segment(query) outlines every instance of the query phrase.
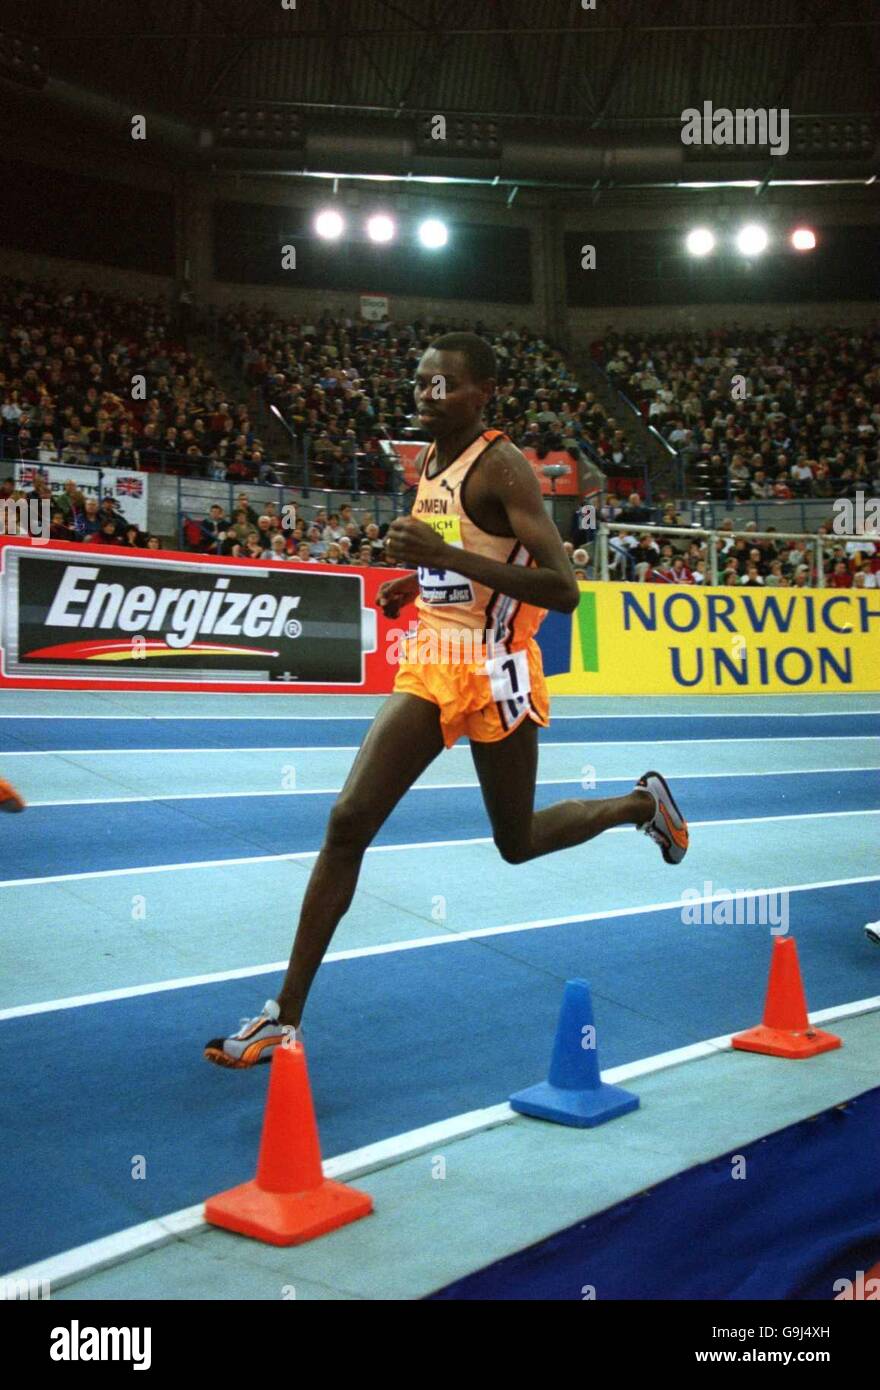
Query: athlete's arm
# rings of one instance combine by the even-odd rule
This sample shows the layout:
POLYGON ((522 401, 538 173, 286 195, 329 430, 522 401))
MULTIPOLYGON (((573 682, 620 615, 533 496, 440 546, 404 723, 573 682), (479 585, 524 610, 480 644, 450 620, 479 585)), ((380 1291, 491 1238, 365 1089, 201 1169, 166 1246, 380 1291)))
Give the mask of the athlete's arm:
POLYGON ((385 613, 388 618, 398 618, 401 608, 413 602, 419 593, 419 582, 417 573, 411 572, 393 580, 385 581, 377 591, 376 603, 385 613))
POLYGON ((487 490, 501 506, 514 535, 533 557, 534 568, 494 561, 476 553, 446 544, 431 527, 412 518, 397 518, 388 530, 388 553, 405 564, 452 570, 493 590, 539 607, 568 613, 575 610, 579 601, 579 589, 556 527, 545 510, 539 484, 528 461, 511 445, 499 443, 485 460, 487 490))

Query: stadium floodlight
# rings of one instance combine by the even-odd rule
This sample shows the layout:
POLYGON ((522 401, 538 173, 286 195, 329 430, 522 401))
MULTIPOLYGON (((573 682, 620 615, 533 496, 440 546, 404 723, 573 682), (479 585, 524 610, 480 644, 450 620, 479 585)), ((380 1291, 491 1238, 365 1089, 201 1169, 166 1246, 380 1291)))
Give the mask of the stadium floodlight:
POLYGON ((686 247, 689 254, 698 257, 706 256, 715 248, 715 236, 708 228, 698 228, 691 231, 686 238, 686 247))
POLYGON ((813 250, 816 246, 816 234, 810 229, 805 227, 801 227, 794 230, 791 236, 791 243, 795 250, 802 251, 813 250))
POLYGON ((337 240, 342 234, 345 228, 344 220, 340 213, 334 209, 324 209, 316 216, 314 226, 318 236, 326 240, 337 240))
POLYGON ((392 219, 384 214, 375 214, 368 219, 367 226, 367 234, 372 241, 378 243, 389 243, 394 237, 396 228, 392 219))
POLYGON ((748 224, 741 229, 737 238, 737 245, 740 252, 747 257, 761 254, 767 247, 769 243, 769 237, 765 228, 757 224, 748 224))
POLYGON ((447 225, 438 219, 431 218, 424 221, 420 224, 418 231, 419 239, 423 247, 430 249, 439 249, 445 246, 450 238, 447 225))

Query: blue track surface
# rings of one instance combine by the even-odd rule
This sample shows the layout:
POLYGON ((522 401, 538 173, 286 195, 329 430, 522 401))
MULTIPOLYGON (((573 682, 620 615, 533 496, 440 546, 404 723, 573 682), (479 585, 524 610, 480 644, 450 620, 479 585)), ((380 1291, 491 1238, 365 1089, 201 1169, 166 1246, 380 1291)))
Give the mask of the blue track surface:
MULTIPOLYGON (((172 720, 103 721, 26 718, 0 723, 0 753, 17 751, 151 748, 207 749, 277 747, 352 747, 360 744, 370 722, 369 718, 247 720, 172 720)), ((541 735, 542 742, 654 742, 665 740, 783 738, 867 737, 880 735, 880 714, 855 713, 838 715, 724 716, 599 718, 583 717, 556 720, 541 735)))
MULTIPOLYGON (((17 843, 11 862, 0 864, 0 877, 7 880, 96 870, 179 863, 319 849, 336 793, 282 796, 212 798, 159 802, 33 807, 28 812, 28 836, 17 843)), ((880 775, 871 770, 767 775, 761 779, 728 777, 673 779, 673 790, 690 821, 880 809, 880 775)), ((380 845, 481 837, 492 834, 478 787, 432 788, 409 794, 393 813, 375 840, 380 845)), ((537 808, 577 793, 570 783, 547 783, 536 788, 537 808)), ((606 795, 622 795, 631 784, 618 782, 607 786, 606 795)), ((0 854, 4 827, 0 824, 0 854)), ((601 787, 589 797, 602 796, 601 787)), ((646 769, 634 767, 634 776, 646 769)))
MULTIPOLYGON (((612 1066, 753 1024, 761 1017, 770 946, 766 927, 683 926, 678 911, 665 911, 334 962, 319 974, 309 1014, 310 1067, 325 1155, 329 1156, 457 1113, 499 1102, 513 1090, 540 1079, 552 1039, 563 980, 581 975, 592 983, 602 1067, 612 1066)), ((2 1268, 13 1268, 199 1200, 253 1175, 268 1069, 239 1073, 214 1069, 200 1058, 205 1039, 257 1008, 277 983, 270 975, 0 1022, 0 1121, 4 1135, 2 1268), (146 1181, 132 1181, 134 1155, 146 1159, 146 1181)), ((876 962, 860 941, 865 899, 859 886, 793 893, 790 914, 812 1009, 877 993, 876 962)))

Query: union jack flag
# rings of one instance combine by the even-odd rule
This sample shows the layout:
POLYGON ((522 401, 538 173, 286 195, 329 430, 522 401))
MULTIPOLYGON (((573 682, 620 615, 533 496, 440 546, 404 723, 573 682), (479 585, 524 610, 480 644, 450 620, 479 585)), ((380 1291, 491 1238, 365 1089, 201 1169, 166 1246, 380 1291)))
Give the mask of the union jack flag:
POLYGON ((143 479, 133 476, 125 476, 117 479, 115 485, 117 494, 138 497, 143 496, 143 479))

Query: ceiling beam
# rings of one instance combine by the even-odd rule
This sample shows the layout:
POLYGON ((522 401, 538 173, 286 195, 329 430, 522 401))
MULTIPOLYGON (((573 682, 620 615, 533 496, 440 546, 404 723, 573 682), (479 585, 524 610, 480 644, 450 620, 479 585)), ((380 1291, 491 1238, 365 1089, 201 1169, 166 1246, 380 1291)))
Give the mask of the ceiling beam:
MULTIPOLYGON (((227 42, 231 44, 231 49, 207 80, 202 96, 202 102, 205 106, 211 101, 230 73, 242 60, 251 45, 258 37, 248 31, 251 23, 263 5, 263 0, 255 0, 246 12, 235 34, 225 36, 227 42)), ((277 43, 282 41, 279 35, 275 33, 274 38, 277 43)))
MULTIPOLYGON (((534 110, 534 103, 531 96, 531 85, 525 78, 521 68, 515 42, 510 33, 505 31, 502 35, 502 47, 507 60, 507 70, 510 84, 514 86, 517 93, 519 105, 524 112, 529 113, 534 110)), ((504 8, 513 13, 514 19, 520 18, 513 0, 503 0, 504 8)), ((491 0, 490 7, 500 22, 501 16, 501 0, 491 0)))
POLYGON ((432 7, 432 20, 430 33, 428 54, 418 53, 405 86, 397 102, 399 110, 403 111, 406 107, 411 93, 419 78, 429 69, 432 81, 438 77, 451 46, 451 31, 447 23, 448 18, 473 0, 449 0, 441 12, 438 3, 434 0, 432 7))
MULTIPOLYGON (((609 76, 590 121, 591 128, 597 126, 605 115, 612 97, 620 82, 638 55, 647 37, 648 28, 628 17, 619 27, 619 40, 609 76)), ((654 0, 648 22, 649 26, 667 5, 669 0, 654 0)))

